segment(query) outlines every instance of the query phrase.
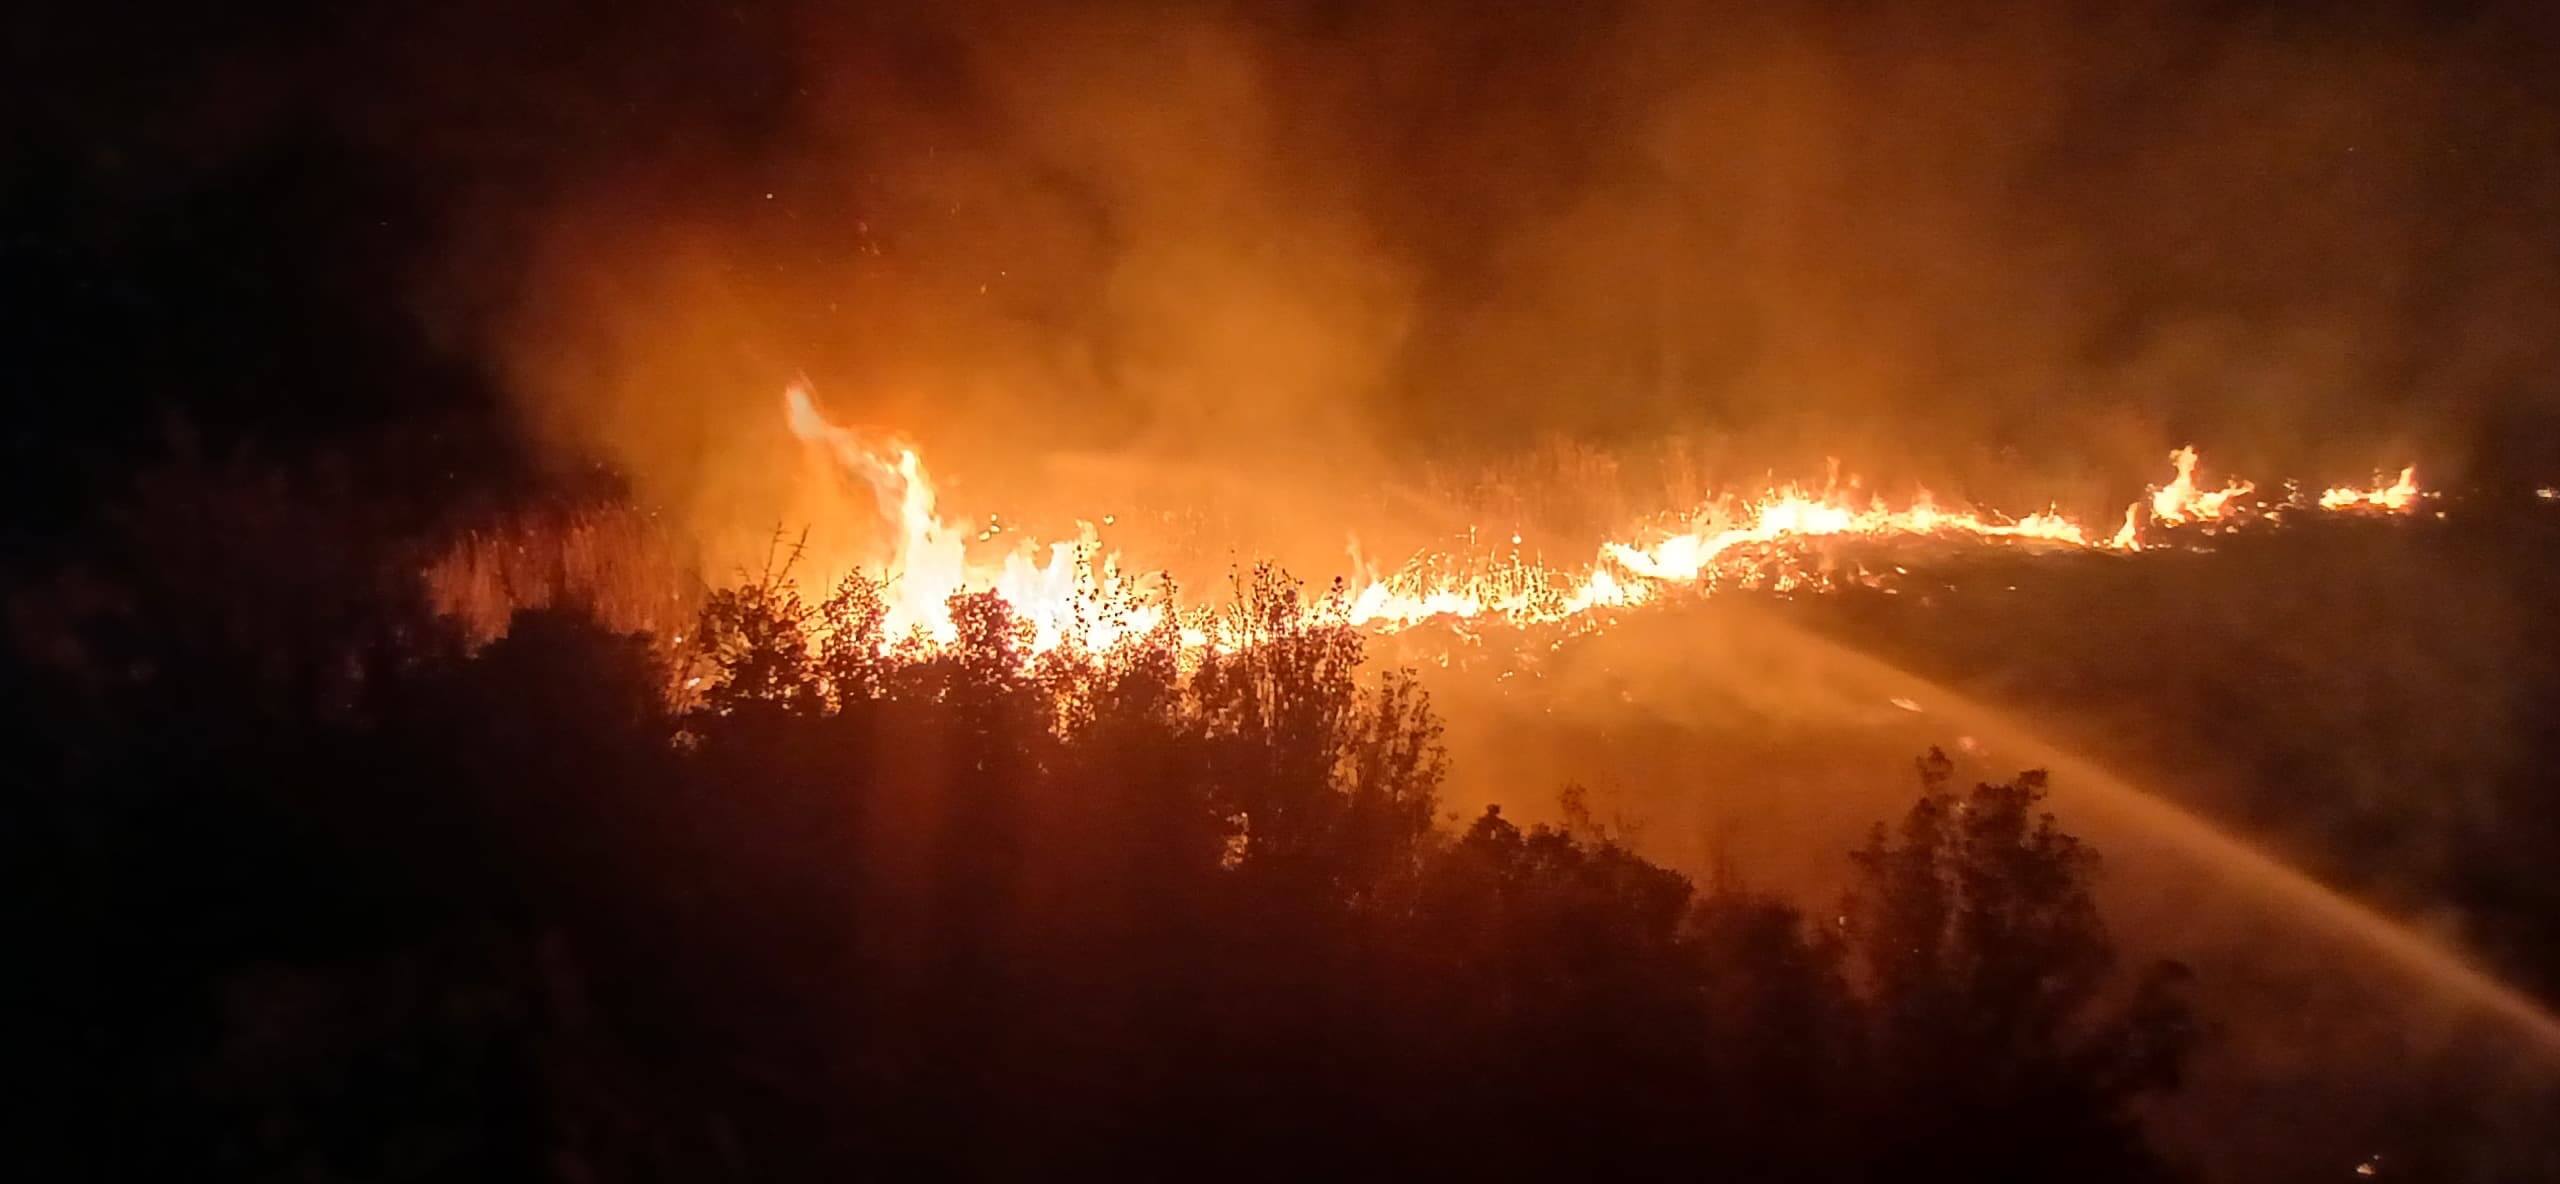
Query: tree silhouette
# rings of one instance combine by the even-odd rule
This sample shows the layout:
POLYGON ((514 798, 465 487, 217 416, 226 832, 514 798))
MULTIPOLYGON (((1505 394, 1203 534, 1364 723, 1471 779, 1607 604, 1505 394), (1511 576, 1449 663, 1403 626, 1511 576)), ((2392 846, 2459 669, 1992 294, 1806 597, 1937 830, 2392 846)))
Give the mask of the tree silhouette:
MULTIPOLYGON (((2125 985, 2089 890, 2097 859, 2040 812, 2040 776, 1957 794, 1934 754, 1912 812, 1857 853, 1843 923, 1814 925, 1784 899, 1690 881, 1587 825, 1522 828, 1491 807, 1461 831, 1432 825, 1447 758, 1422 684, 1401 672, 1368 673, 1360 636, 1274 571, 1241 580, 1223 647, 1185 653, 1169 626, 1098 654, 1067 645, 1033 655, 1029 628, 997 597, 955 597, 947 646, 889 636, 881 587, 856 578, 810 607, 782 577, 711 595, 684 642, 609 631, 573 605, 523 612, 476 653, 394 602, 372 623, 333 588, 330 611, 301 617, 263 596, 254 562, 225 578, 222 605, 64 616, 67 644, 7 675, 39 708, 10 718, 26 779, 7 872, 33 973, 17 976, 19 1044, 63 1065, 24 1156, 56 1174, 375 1180, 502 1176, 590 1180, 1076 1174, 1647 1176, 1700 1172, 1746 1179, 2157 1177, 2132 1106, 2172 1086, 2196 1030, 2167 968, 2125 985), (149 1123, 152 1139, 115 1141, 105 1115, 149 1123)), ((182 599, 164 574, 125 594, 182 599)))
POLYGON ((2043 772, 1957 794, 1952 788, 1953 762, 1934 749, 1918 762, 1923 795, 1890 833, 1880 824, 1853 857, 1858 881, 1842 908, 1843 936, 1857 985, 1867 998, 1885 1098, 1881 1118, 1895 1133, 1897 1157, 1922 1168, 2003 1147, 2014 1172, 2033 1177, 2075 1162, 2093 1142, 2123 1145, 2129 1174, 2155 1170, 2135 1157, 2126 1104, 2144 1091, 2171 1086, 2198 1027, 2173 992, 2187 971, 2165 962, 2144 973, 2129 1000, 2106 1005, 2114 952, 2091 893, 2098 856, 2038 808, 2048 793, 2043 772))

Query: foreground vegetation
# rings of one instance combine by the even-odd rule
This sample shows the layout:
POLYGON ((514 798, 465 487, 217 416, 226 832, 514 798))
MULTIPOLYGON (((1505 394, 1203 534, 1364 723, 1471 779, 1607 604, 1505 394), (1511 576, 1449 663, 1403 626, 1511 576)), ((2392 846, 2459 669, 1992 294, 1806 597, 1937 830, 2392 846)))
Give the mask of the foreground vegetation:
POLYGON ((17 942, 9 1041, 43 1071, 16 1144, 39 1178, 838 1180, 859 1174, 1053 1176, 1104 1166, 1151 1176, 1646 1176, 2143 1180, 2169 1176, 2133 1118, 2143 1097, 2173 1088, 2195 1029, 2170 966, 2120 976, 2089 892, 2096 857, 2039 811, 2040 777, 1960 790, 1932 753, 1911 811, 1854 853, 1855 891, 1818 912, 1728 886, 1706 891, 1596 832, 1441 814, 1438 724, 1414 681, 1364 675, 1358 635, 1304 624, 1285 580, 1257 577, 1238 608, 1257 645, 1185 664, 1169 642, 1033 661, 1000 601, 962 598, 960 642, 935 653, 881 648, 877 594, 857 582, 808 608, 784 585, 712 597, 678 667, 666 648, 568 609, 529 611, 476 653, 353 555, 303 544, 261 577, 215 578, 262 550, 235 528, 191 566, 103 558, 18 613, 8 899, 17 942))

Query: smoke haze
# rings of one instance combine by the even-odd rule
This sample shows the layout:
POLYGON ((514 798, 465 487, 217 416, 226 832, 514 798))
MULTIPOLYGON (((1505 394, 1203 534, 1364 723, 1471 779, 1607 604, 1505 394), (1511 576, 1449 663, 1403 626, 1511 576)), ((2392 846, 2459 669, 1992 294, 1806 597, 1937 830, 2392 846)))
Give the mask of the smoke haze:
MULTIPOLYGON (((167 408, 272 433, 478 408, 489 435, 397 435, 442 480, 460 454, 515 445, 546 475, 609 473, 672 522, 714 580, 758 561, 777 526, 848 538, 880 527, 786 432, 780 393, 805 378, 835 420, 904 433, 920 443, 957 518, 1000 512, 1051 538, 1102 512, 1153 524, 1145 563, 1272 558, 1310 576, 1339 571, 1346 534, 1389 560, 1434 532, 1521 522, 1610 530, 1723 482, 1820 475, 1824 459, 1999 507, 2105 515, 2192 441, 2218 473, 2339 483, 2413 458, 2438 490, 2560 485, 2560 57, 2544 4, 1942 3, 993 3, 524 5, 465 0, 417 6, 254 5, 136 20, 103 7, 22 15, 1 60, 0 249, 1 340, 40 419, 119 433, 167 408)), ((2092 735, 2111 768, 2204 812, 2245 821, 2336 884, 2422 912, 2546 993, 2558 982, 2541 862, 2560 831, 2531 722, 2556 704, 2544 529, 2522 543, 2459 538, 2218 556, 2136 577, 2100 557, 2019 598, 2014 573, 1982 574, 1971 602, 1815 619, 1972 698, 2036 707, 2035 728, 2092 735)), ((1697 639, 1684 618, 1509 684, 1444 679, 1463 808, 1500 797, 1533 821, 1558 781, 1591 780, 1591 806, 1692 870, 1745 848, 1744 873, 1791 884, 1835 867, 1848 824, 1883 815, 1913 746, 1983 739, 1995 773, 2035 759, 1972 720, 1896 707, 1891 686, 1825 673, 1748 621, 1697 639)), ((2141 936, 2263 955, 2254 930, 2162 908, 2185 870, 2128 858, 2141 936)), ((59 470, 57 434, 19 422, 6 438, 13 505, 59 470)))
POLYGON ((37 16, 13 96, 38 159, 74 159, 81 219, 109 227, 280 155, 323 153, 283 214, 349 259, 326 298, 401 305, 443 350, 485 373, 549 455, 621 469, 646 497, 712 523, 778 523, 794 508, 774 399, 804 373, 839 416, 913 432, 972 507, 1029 512, 1079 482, 1121 501, 1185 494, 1253 519, 1318 518, 1340 491, 1404 484, 1417 462, 1506 461, 1550 436, 1627 454, 1676 436, 1698 441, 1711 476, 1807 473, 1837 455, 1871 475, 2102 504, 2154 475, 2163 448, 2192 440, 2228 470, 2341 481, 2414 455, 2438 478, 2537 476, 2560 452, 2549 386, 2560 314, 2560 62, 2537 5, 1933 5, 1889 12, 1827 4, 1354 5, 1309 3, 457 7, 186 17, 139 37, 103 14, 37 16))
POLYGON ((495 365, 540 437, 625 468, 651 497, 769 530, 790 508, 776 474, 779 386, 804 373, 841 416, 914 432, 974 506, 1017 508, 1070 480, 1190 473, 1214 501, 1312 504, 1410 472, 1414 458, 1507 457, 1550 434, 1631 450, 1677 434, 1707 439, 1733 470, 1802 472, 1825 457, 1944 483, 2026 472, 2038 494, 2111 495, 2154 475, 2162 446, 2193 439, 2230 470, 2351 478, 2408 453, 2449 475, 2492 437, 2516 446, 2545 431, 2560 294, 2560 140, 2540 29, 2492 6, 2451 18, 2380 6, 2345 14, 2227 6, 1932 6, 1893 14, 1817 6, 1612 4, 1533 12, 1465 6, 995 5, 654 16, 545 26, 402 29, 400 97, 365 121, 456 168, 452 250, 420 298, 495 365))

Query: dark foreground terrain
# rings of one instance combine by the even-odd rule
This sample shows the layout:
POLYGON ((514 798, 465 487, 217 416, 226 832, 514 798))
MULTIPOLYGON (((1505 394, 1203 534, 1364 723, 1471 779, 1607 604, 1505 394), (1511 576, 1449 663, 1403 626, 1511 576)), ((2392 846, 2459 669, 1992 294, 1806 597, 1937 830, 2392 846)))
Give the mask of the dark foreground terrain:
POLYGON ((966 601, 957 647, 880 655, 875 601, 857 584, 811 609, 781 586, 719 595, 682 648, 611 633, 571 610, 524 613, 503 640, 469 653, 311 499, 246 490, 178 499, 226 547, 112 546, 18 592, 7 890, 15 948, 9 1043, 40 1088, 11 1113, 14 1156, 41 1178, 446 1179, 840 1179, 857 1173, 1051 1175, 1093 1166, 1182 1175, 1712 1175, 1738 1179, 2153 1179, 2174 1176, 2134 1117, 2141 1099, 2171 1089, 2200 1026, 2181 1001, 2176 966, 2119 968, 2089 892, 2095 856, 2039 812, 2040 777, 1962 790, 1937 758, 1922 761, 1918 803, 1851 857, 1847 899, 1798 902, 1693 881, 1644 859, 1569 807, 1567 828, 1442 814, 1440 725, 1411 679, 1365 677, 1356 636, 1298 625, 1286 583, 1261 579, 1243 604, 1261 643, 1187 669, 1166 646, 1027 663, 1000 604, 966 601))

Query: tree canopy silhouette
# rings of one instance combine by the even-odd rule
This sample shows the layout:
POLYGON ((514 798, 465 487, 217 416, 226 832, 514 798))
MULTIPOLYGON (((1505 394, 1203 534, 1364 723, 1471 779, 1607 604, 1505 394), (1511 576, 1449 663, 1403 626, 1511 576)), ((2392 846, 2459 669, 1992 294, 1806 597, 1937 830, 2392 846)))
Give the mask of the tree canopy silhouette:
POLYGON ((834 1179, 856 1174, 1051 1176, 1104 1167, 1153 1175, 1719 1176, 1744 1179, 2168 1177, 2133 1118, 2140 1099, 2171 1088, 2198 1030, 2169 967, 2122 977, 2090 894, 2097 858, 2041 810, 2041 775, 1956 793, 1944 757, 1925 758, 1918 804, 1854 855, 1855 889, 1832 921, 1727 885, 1705 890, 1589 825, 1520 827, 1494 807, 1455 831, 1434 824, 1446 755, 1423 687, 1405 673, 1367 674, 1359 634, 1314 620, 1294 583, 1265 570, 1239 581, 1234 648, 1188 657, 1168 631, 1104 653, 1030 653, 1028 629, 992 596, 954 599, 955 640, 933 648, 886 636, 880 589, 855 579, 811 604, 781 578, 716 593, 684 641, 612 633, 572 606, 528 611, 476 653, 402 603, 298 617, 254 587, 259 558, 210 556, 209 598, 166 612, 129 610, 159 584, 51 599, 69 643, 12 667, 21 769, 7 873, 29 965, 10 1022, 58 1074, 46 1100, 21 1112, 29 1158, 71 1172, 289 1179, 834 1179))

